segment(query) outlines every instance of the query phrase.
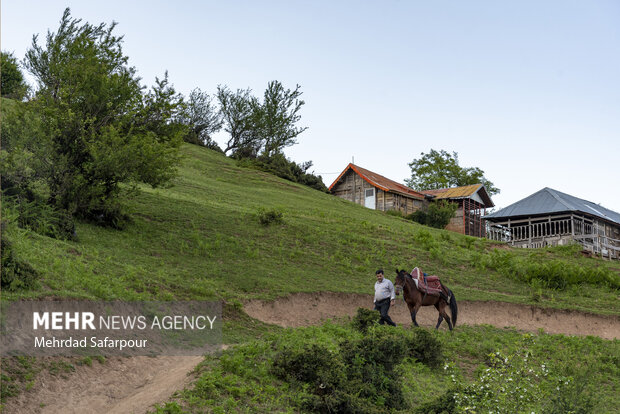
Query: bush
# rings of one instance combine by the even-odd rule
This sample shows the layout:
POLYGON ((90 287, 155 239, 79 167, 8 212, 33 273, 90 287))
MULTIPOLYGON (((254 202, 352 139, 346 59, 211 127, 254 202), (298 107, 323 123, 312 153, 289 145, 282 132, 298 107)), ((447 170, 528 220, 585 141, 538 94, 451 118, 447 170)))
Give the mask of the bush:
MULTIPOLYGON (((360 339, 347 339, 340 343, 339 352, 335 352, 324 346, 315 344, 307 345, 300 349, 286 349, 277 354, 271 370, 278 378, 300 385, 311 394, 303 400, 304 408, 314 412, 353 413, 381 413, 391 409, 405 409, 406 405, 401 386, 394 369, 405 357, 407 353, 406 338, 389 327, 378 327, 368 330, 367 336, 360 339)), ((369 313, 361 312, 365 321, 369 313)))
POLYGON ((327 192, 327 188, 324 184, 321 176, 316 176, 312 173, 308 173, 308 169, 312 166, 312 161, 305 162, 300 164, 290 161, 282 153, 277 153, 270 156, 262 156, 255 158, 238 153, 234 156, 239 158, 238 165, 259 169, 290 181, 305 185, 323 192, 327 192))
POLYGON ((283 224, 283 214, 281 211, 274 209, 268 210, 260 208, 258 212, 258 218, 261 225, 267 226, 271 224, 283 224))
POLYGON ((421 224, 441 229, 445 228, 448 224, 458 208, 457 204, 444 201, 440 201, 431 203, 425 208, 416 211, 405 217, 421 224))
POLYGON ((390 327, 378 326, 365 337, 358 340, 352 340, 344 341, 341 345, 341 353, 346 369, 346 376, 348 380, 347 388, 352 395, 357 395, 367 401, 367 412, 372 412, 376 410, 383 413, 387 409, 405 409, 406 405, 401 385, 394 369, 406 356, 406 338, 396 332, 390 327))
POLYGON ((352 321, 352 326, 357 330, 363 333, 367 331, 370 326, 374 325, 379 322, 380 317, 380 313, 377 311, 364 308, 358 308, 357 313, 354 317, 352 321))
POLYGON ((416 328, 409 344, 409 349, 410 355, 422 363, 431 367, 436 367, 440 365, 443 360, 443 350, 441 342, 438 339, 436 335, 423 328, 416 328))
POLYGON ((585 390, 588 379, 586 375, 581 375, 573 380, 566 379, 560 383, 558 392, 553 394, 545 406, 542 412, 546 414, 562 414, 566 413, 577 414, 586 414, 595 412, 596 400, 585 390))
POLYGON ((402 361, 407 354, 407 338, 397 333, 393 327, 385 326, 378 326, 361 339, 344 341, 340 346, 343 359, 346 365, 349 369, 349 373, 353 373, 360 369, 359 374, 365 374, 366 368, 371 370, 380 367, 388 371, 392 371, 395 366, 402 361))
POLYGON ((490 253, 483 254, 472 252, 469 262, 479 270, 487 268, 496 270, 500 273, 516 280, 528 283, 533 287, 543 286, 550 289, 563 290, 568 287, 587 283, 593 285, 605 286, 615 289, 620 289, 620 277, 608 268, 595 266, 590 264, 575 263, 562 259, 556 259, 549 261, 541 261, 537 256, 537 252, 532 253, 526 258, 519 257, 514 252, 503 250, 493 249, 490 253))
POLYGON ((310 384, 318 390, 326 390, 323 392, 328 392, 337 388, 342 381, 342 364, 337 354, 323 346, 316 344, 312 344, 300 349, 286 349, 276 355, 273 364, 273 373, 278 377, 286 380, 290 382, 300 382, 310 384))
POLYGON ((19 259, 15 254, 12 245, 3 234, 0 242, 1 244, 1 285, 2 289, 6 289, 11 291, 21 289, 29 289, 35 287, 39 275, 30 264, 19 259))
POLYGON ((10 197, 5 197, 5 209, 9 209, 13 211, 16 217, 15 221, 19 227, 31 230, 42 235, 54 238, 68 240, 77 240, 77 235, 75 229, 74 219, 67 211, 59 210, 39 199, 34 199, 30 201, 24 198, 10 197))
POLYGON ((417 243, 421 245, 421 247, 428 251, 434 248, 439 248, 439 243, 435 239, 433 235, 428 231, 424 229, 421 229, 414 234, 414 239, 417 243))

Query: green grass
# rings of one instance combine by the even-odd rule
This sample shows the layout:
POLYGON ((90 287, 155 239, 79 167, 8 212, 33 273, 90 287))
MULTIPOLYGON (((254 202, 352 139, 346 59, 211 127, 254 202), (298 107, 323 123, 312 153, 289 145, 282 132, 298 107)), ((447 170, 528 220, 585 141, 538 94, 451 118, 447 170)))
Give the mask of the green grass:
MULTIPOLYGON (((30 263, 41 276, 34 290, 2 291, 4 301, 50 298, 82 298, 108 300, 224 300, 224 343, 240 345, 218 357, 207 357, 201 368, 201 380, 177 402, 171 402, 160 412, 200 411, 208 406, 210 412, 298 412, 302 391, 271 376, 269 369, 276 339, 312 342, 316 337, 334 346, 342 337, 352 335, 346 327, 332 325, 288 331, 251 319, 243 312, 242 303, 249 299, 271 299, 297 292, 347 292, 371 294, 375 270, 382 267, 389 277, 396 268, 409 269, 418 266, 428 273, 439 275, 460 300, 508 302, 620 316, 617 287, 620 264, 581 256, 575 248, 532 250, 508 249, 496 243, 422 226, 386 213, 374 211, 256 170, 238 167, 234 161, 204 148, 189 145, 183 146, 184 161, 170 187, 161 189, 141 188, 141 194, 125 203, 132 220, 124 231, 101 228, 85 223, 77 223, 78 241, 55 240, 9 225, 4 229, 20 259, 30 263), (571 281, 560 289, 552 289, 545 277, 547 269, 571 281), (260 224, 266 212, 282 212, 281 222, 273 219, 268 225, 260 224)), ((578 368, 593 363, 597 370, 589 376, 588 386, 604 407, 618 407, 618 341, 539 335, 534 349, 541 359, 545 354, 562 369, 574 362, 578 368)), ((523 334, 494 328, 461 326, 453 333, 439 332, 454 370, 463 383, 473 383, 488 354, 497 349, 511 353, 523 334)), ((405 395, 412 406, 430 402, 430 396, 444 391, 452 385, 450 376, 410 362, 400 374, 408 390, 427 390, 428 398, 412 391, 405 395)), ((8 396, 32 387, 35 370, 27 360, 4 359, 14 370, 3 372, 2 385, 8 396)), ((65 375, 65 364, 49 368, 65 375)))
MULTIPOLYGON (((594 337, 581 338, 542 334, 535 335, 485 326, 462 326, 457 330, 432 332, 442 345, 444 359, 438 368, 426 365, 408 357, 397 369, 408 407, 404 412, 432 403, 445 393, 469 385, 473 388, 481 384, 480 379, 489 369, 496 374, 515 373, 501 370, 496 364, 497 353, 503 358, 511 358, 513 368, 524 366, 533 371, 521 374, 535 382, 536 391, 528 396, 533 398, 527 412, 543 412, 558 404, 552 400, 564 391, 572 404, 590 404, 596 413, 614 413, 620 408, 620 341, 607 341, 594 337), (522 360, 527 351, 527 360, 522 360)), ((220 356, 209 356, 197 369, 199 377, 193 386, 183 391, 177 398, 158 408, 158 413, 187 412, 304 412, 303 405, 313 390, 312 386, 286 381, 274 374, 273 362, 283 350, 304 349, 313 344, 319 344, 333 352, 338 352, 338 344, 346 340, 357 340, 363 336, 347 324, 328 323, 321 326, 285 330, 256 341, 251 341, 227 350, 220 356)), ((508 387, 520 378, 504 376, 494 379, 493 384, 508 387)), ((398 335, 410 337, 413 329, 391 328, 398 335)), ((511 407, 512 401, 503 401, 496 407, 511 407)), ((497 394, 500 401, 505 395, 501 392, 497 394)))
POLYGON ((373 211, 259 171, 237 167, 233 160, 203 148, 187 145, 183 147, 184 161, 170 188, 160 189, 142 188, 141 194, 126 203, 133 222, 123 231, 101 228, 85 223, 77 223, 78 242, 59 241, 9 226, 7 231, 21 257, 43 275, 39 288, 31 291, 4 292, 4 300, 50 297, 139 300, 148 299, 218 299, 242 301, 253 298, 269 299, 295 292, 327 291, 368 293, 372 286, 375 269, 384 268, 389 276, 396 267, 412 268, 418 265, 429 273, 440 275, 461 300, 495 300, 583 310, 599 313, 620 314, 617 304, 617 291, 585 279, 560 291, 533 283, 525 283, 514 275, 524 263, 560 263, 612 272, 618 281, 618 264, 580 256, 577 252, 558 249, 534 251, 514 250, 504 253, 514 265, 507 270, 498 265, 491 242, 441 230, 431 229, 381 212, 373 211), (260 224, 260 217, 266 211, 282 212, 282 223, 260 224))

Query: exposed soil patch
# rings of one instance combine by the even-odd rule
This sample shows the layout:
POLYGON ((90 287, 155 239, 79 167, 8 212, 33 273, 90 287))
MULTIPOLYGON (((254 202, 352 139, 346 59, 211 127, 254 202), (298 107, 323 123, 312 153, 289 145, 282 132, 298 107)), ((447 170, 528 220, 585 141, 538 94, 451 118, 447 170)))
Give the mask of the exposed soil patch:
MULTIPOLYGON (((558 310, 500 302, 457 302, 459 311, 457 325, 466 324, 472 325, 489 324, 500 328, 513 327, 519 330, 534 331, 541 329, 548 333, 557 334, 598 336, 605 339, 620 338, 620 317, 594 315, 573 311, 558 310)), ((372 295, 367 295, 324 292, 322 293, 299 293, 270 302, 258 301, 249 301, 243 306, 248 315, 261 321, 287 327, 296 327, 317 324, 327 319, 354 315, 359 307, 372 308, 372 295)), ((398 324, 411 325, 411 319, 407 306, 400 297, 390 311, 391 318, 398 324)), ((418 323, 423 326, 435 326, 438 314, 434 306, 422 307, 417 317, 418 323)), ((448 329, 444 321, 442 325, 443 329, 448 329)))
MULTIPOLYGON (((144 413, 155 404, 167 401, 172 394, 188 385, 193 378, 192 371, 203 359, 199 356, 185 357, 156 357, 108 358, 104 365, 94 361, 92 366, 77 366, 76 371, 64 377, 55 376, 44 370, 37 375, 35 388, 7 401, 3 413, 144 413)), ((457 325, 489 324, 498 327, 514 327, 519 330, 534 331, 541 329, 549 333, 575 335, 592 335, 607 339, 620 338, 620 318, 568 311, 539 308, 532 306, 495 302, 458 302, 459 312, 457 325)), ((372 295, 331 293, 300 293, 273 301, 249 301, 243 306, 248 315, 261 321, 287 327, 307 326, 320 323, 326 319, 353 316, 359 307, 372 308, 372 295)), ((411 325, 411 319, 405 303, 399 298, 389 313, 398 324, 411 325)), ((434 307, 423 307, 418 316, 418 321, 422 326, 433 327, 437 319, 437 313, 434 307)))
POLYGON ((111 413, 125 414, 132 413, 144 413, 153 405, 167 400, 175 391, 183 389, 192 379, 191 372, 202 360, 202 356, 165 356, 153 357, 108 358, 104 364, 94 363, 90 366, 77 366, 75 372, 64 377, 52 375, 44 370, 37 375, 35 387, 30 391, 24 392, 8 401, 2 412, 26 414, 35 413, 111 413))

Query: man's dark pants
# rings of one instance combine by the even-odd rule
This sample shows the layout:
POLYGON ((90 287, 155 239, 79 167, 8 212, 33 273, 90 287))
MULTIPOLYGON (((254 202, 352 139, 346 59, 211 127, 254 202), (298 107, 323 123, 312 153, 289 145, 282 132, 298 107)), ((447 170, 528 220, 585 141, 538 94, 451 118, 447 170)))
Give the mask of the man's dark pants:
POLYGON ((374 309, 379 311, 381 316, 380 321, 379 319, 379 324, 383 324, 387 323, 392 326, 397 326, 392 320, 388 314, 391 298, 387 298, 379 301, 376 301, 374 309))

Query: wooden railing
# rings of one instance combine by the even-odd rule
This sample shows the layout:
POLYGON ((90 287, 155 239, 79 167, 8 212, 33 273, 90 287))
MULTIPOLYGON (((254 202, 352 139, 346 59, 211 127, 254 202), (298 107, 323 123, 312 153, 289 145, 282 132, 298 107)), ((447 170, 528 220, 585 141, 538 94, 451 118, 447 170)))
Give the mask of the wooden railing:
POLYGON ((549 219, 545 221, 536 221, 529 219, 510 222, 510 227, 503 225, 490 225, 487 229, 487 238, 493 240, 507 242, 515 246, 530 248, 538 248, 552 245, 563 244, 562 240, 573 240, 578 242, 586 249, 604 257, 620 259, 620 240, 606 236, 600 225, 593 221, 576 216, 570 217, 565 216, 561 219, 549 219))

